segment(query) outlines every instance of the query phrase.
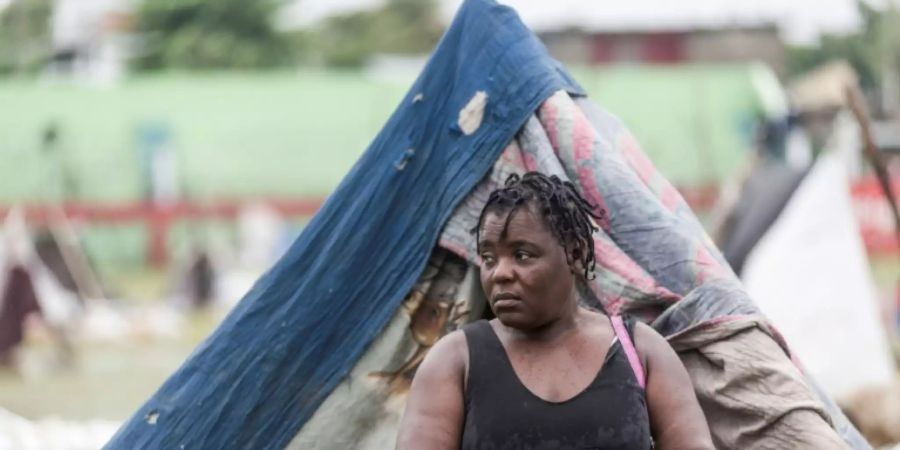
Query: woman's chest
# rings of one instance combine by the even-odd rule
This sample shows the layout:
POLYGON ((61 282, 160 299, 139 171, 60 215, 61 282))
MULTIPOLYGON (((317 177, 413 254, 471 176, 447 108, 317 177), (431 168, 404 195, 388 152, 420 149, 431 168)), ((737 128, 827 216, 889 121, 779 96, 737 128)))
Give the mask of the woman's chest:
POLYGON ((503 386, 495 385, 487 395, 471 399, 467 406, 464 442, 474 444, 463 448, 471 448, 626 449, 650 449, 649 417, 640 387, 600 381, 568 401, 556 403, 543 400, 518 390, 512 385, 503 386))
POLYGON ((547 349, 535 349, 510 346, 507 351, 510 364, 517 379, 525 388, 539 398, 551 402, 561 402, 571 399, 589 387, 593 381, 601 375, 608 349, 600 345, 582 345, 563 346, 547 349))

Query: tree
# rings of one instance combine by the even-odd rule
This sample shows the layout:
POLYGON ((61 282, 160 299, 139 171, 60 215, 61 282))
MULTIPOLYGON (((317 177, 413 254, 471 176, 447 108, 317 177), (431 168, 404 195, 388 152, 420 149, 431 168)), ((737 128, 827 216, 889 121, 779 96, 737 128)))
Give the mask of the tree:
POLYGON ((840 59, 848 61, 858 73, 861 85, 868 90, 877 88, 881 82, 885 62, 896 64, 898 52, 900 52, 900 36, 891 31, 900 24, 896 13, 890 8, 883 10, 877 9, 862 0, 857 0, 857 5, 863 20, 863 26, 859 32, 848 35, 823 35, 818 46, 810 47, 796 47, 789 49, 789 72, 793 75, 801 74, 831 60, 840 59))
POLYGON ((44 66, 51 56, 52 50, 50 35, 50 20, 52 12, 52 0, 15 0, 4 9, 0 9, 0 74, 17 73, 34 73, 44 66))
POLYGON ((359 66, 369 57, 376 53, 417 54, 426 53, 432 49, 444 31, 437 14, 437 3, 433 0, 390 0, 382 7, 372 11, 355 12, 330 18, 317 33, 316 46, 327 64, 339 66, 359 66))
POLYGON ((144 0, 137 9, 135 30, 140 37, 141 47, 135 66, 140 69, 157 69, 165 67, 196 69, 221 68, 254 68, 284 65, 291 62, 290 46, 287 38, 276 31, 271 20, 280 4, 279 0, 144 0))

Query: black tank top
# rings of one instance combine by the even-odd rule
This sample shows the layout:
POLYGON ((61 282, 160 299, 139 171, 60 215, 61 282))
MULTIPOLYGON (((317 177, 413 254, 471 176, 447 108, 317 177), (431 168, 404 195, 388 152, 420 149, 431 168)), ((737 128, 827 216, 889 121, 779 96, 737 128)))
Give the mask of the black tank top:
MULTIPOLYGON (((652 441, 644 392, 637 381, 623 349, 617 339, 610 349, 598 374, 586 389, 565 402, 549 402, 536 396, 522 384, 515 372, 501 342, 488 321, 481 320, 467 325, 463 328, 469 348, 468 379, 465 394, 465 419, 461 447, 465 450, 490 450, 513 449, 519 450, 582 449, 652 449, 652 441)), ((633 334, 630 320, 626 325, 629 335, 633 334)))

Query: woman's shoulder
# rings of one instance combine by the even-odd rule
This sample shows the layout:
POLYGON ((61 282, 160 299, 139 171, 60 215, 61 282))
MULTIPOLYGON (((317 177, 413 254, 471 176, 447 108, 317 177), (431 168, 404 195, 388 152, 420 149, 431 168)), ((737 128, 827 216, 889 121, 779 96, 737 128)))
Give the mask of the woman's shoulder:
POLYGON ((464 326, 450 332, 440 338, 434 345, 433 349, 440 347, 445 350, 461 346, 465 346, 466 344, 465 330, 472 324, 466 324, 464 326))
MULTIPOLYGON (((630 339, 634 348, 644 363, 653 358, 660 353, 670 349, 669 345, 665 338, 649 325, 631 316, 621 314, 620 318, 624 327, 624 332, 628 333, 630 339)), ((608 330, 607 332, 614 336, 616 333, 612 324, 616 315, 608 315, 601 312, 589 310, 591 326, 608 330)))
POLYGON ((645 370, 661 359, 668 359, 677 358, 674 351, 666 339, 653 328, 649 325, 639 320, 634 320, 633 331, 633 343, 635 348, 645 365, 645 370))
POLYGON ((429 351, 426 358, 440 360, 439 366, 443 369, 464 369, 467 360, 468 350, 468 346, 464 327, 453 331, 441 337, 429 351))
POLYGON ((642 345, 648 346, 647 349, 651 349, 661 345, 667 347, 669 346, 667 340, 649 325, 639 320, 633 319, 633 323, 632 327, 635 344, 640 351, 642 345))

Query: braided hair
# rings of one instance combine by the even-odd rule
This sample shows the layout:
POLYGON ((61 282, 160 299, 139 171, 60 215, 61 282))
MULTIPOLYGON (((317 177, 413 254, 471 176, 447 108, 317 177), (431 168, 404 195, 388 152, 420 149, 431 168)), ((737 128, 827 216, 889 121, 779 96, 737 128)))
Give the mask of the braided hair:
POLYGON ((532 207, 544 220, 559 243, 565 250, 568 263, 571 267, 576 261, 581 263, 585 278, 591 279, 591 272, 595 269, 596 258, 592 234, 597 228, 591 218, 599 220, 603 217, 604 211, 593 212, 595 208, 578 193, 571 182, 562 180, 554 175, 548 176, 538 172, 528 172, 521 176, 513 174, 508 177, 503 187, 492 192, 481 212, 476 226, 472 231, 475 235, 477 248, 480 253, 480 231, 485 215, 489 212, 507 212, 504 233, 515 211, 524 205, 532 207))

